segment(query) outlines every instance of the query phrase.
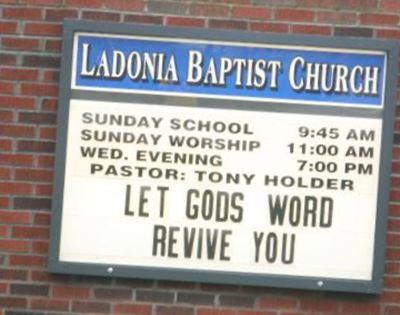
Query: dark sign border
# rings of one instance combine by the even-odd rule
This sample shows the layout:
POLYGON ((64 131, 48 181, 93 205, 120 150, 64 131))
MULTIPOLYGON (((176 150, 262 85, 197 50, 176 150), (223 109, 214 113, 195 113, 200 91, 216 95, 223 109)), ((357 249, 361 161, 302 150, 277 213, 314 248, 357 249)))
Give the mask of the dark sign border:
MULTIPOLYGON (((395 118, 398 46, 396 41, 384 41, 369 39, 279 35, 270 35, 238 31, 213 30, 156 26, 78 21, 64 21, 62 57, 60 80, 60 93, 58 105, 57 136, 54 188, 52 203, 52 214, 49 265, 50 272, 58 273, 171 280, 277 287, 370 293, 380 293, 383 286, 384 263, 386 244, 386 230, 388 214, 393 131, 395 118), (294 111, 292 105, 281 104, 277 106, 270 104, 261 108, 250 108, 250 110, 263 110, 284 112, 315 113, 327 115, 362 117, 374 117, 383 119, 381 146, 381 156, 379 174, 377 213, 376 218, 372 281, 366 281, 347 279, 261 274, 254 274, 234 272, 193 270, 173 268, 143 267, 134 266, 63 262, 59 260, 64 182, 69 111, 69 102, 72 96, 82 99, 114 99, 119 93, 94 92, 71 90, 73 34, 80 31, 109 34, 153 36, 157 37, 199 39, 219 41, 244 42, 266 44, 312 46, 316 47, 372 50, 385 52, 387 57, 384 106, 383 110, 369 109, 343 108, 336 106, 297 105, 294 111)), ((197 106, 244 109, 244 102, 240 101, 231 102, 215 99, 206 100, 199 97, 192 98, 176 96, 172 98, 177 104, 186 103, 197 106)), ((171 97, 155 95, 129 94, 130 101, 166 104, 171 103, 171 97)))

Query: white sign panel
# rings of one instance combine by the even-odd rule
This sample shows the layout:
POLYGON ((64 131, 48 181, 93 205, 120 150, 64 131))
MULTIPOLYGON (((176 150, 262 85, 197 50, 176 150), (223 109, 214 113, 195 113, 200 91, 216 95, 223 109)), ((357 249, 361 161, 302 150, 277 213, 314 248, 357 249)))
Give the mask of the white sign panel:
POLYGON ((65 261, 146 266, 162 266, 191 269, 276 274, 370 280, 372 276, 373 247, 377 200, 377 173, 379 162, 381 123, 379 119, 333 117, 299 114, 290 114, 124 103, 72 100, 70 104, 70 114, 61 237, 60 260, 65 261))

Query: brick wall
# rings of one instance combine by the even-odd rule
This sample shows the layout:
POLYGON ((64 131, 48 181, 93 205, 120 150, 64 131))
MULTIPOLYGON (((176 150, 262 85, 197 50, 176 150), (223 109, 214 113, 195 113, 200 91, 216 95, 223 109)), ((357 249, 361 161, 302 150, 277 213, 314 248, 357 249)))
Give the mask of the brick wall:
MULTIPOLYGON (((400 314, 400 119, 397 123, 398 134, 394 136, 391 197, 384 293, 379 296, 223 285, 78 276, 54 275, 47 273, 47 264, 55 137, 62 20, 66 18, 209 28, 223 28, 276 33, 313 34, 327 36, 349 36, 400 40, 400 0, 225 0, 211 1, 69 0, 0 0, 0 242, 0 315, 35 314, 55 314, 108 313, 150 315, 263 315, 328 314, 400 314)), ((400 92, 397 99, 400 105, 400 92)))

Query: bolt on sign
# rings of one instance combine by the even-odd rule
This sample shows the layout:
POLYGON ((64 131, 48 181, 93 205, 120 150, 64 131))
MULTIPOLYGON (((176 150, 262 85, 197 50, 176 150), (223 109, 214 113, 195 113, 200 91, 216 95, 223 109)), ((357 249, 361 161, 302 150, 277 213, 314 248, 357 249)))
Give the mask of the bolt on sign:
POLYGON ((392 138, 394 118, 397 46, 393 42, 376 40, 267 35, 254 33, 95 23, 74 21, 65 23, 64 32, 56 162, 55 192, 53 202, 50 268, 51 272, 240 284, 373 293, 381 291, 383 274, 392 138))

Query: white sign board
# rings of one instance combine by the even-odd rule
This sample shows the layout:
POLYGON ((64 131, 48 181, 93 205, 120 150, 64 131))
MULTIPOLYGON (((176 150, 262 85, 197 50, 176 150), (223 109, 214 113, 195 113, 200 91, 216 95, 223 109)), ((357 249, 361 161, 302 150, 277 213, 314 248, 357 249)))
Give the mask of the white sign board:
POLYGON ((241 272, 278 274, 370 280, 372 276, 372 262, 377 199, 377 172, 379 164, 381 121, 377 119, 333 117, 324 117, 316 115, 290 114, 123 103, 71 100, 69 122, 60 257, 62 261, 148 266, 167 266, 175 268, 241 272))

